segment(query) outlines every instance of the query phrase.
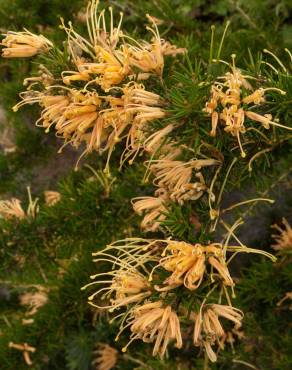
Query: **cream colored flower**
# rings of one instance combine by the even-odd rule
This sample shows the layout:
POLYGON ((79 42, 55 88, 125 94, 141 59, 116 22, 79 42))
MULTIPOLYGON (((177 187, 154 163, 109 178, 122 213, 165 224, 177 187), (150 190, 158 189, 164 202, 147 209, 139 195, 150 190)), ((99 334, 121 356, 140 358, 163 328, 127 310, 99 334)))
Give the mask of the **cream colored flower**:
POLYGON ((14 32, 10 31, 6 34, 4 34, 5 38, 2 40, 1 44, 4 48, 2 51, 2 57, 7 58, 30 57, 34 56, 37 54, 48 51, 53 45, 48 39, 41 35, 36 35, 26 30, 22 32, 14 32))
POLYGON ((24 105, 29 104, 39 103, 40 106, 44 108, 41 114, 41 116, 36 123, 38 125, 42 122, 41 126, 45 128, 47 133, 51 125, 52 125, 62 118, 62 113, 65 108, 69 105, 70 101, 69 97, 62 95, 49 95, 44 93, 33 91, 29 91, 19 94, 22 100, 17 104, 13 107, 13 111, 17 113, 18 109, 24 105))
POLYGON ((144 86, 141 84, 134 83, 130 83, 125 85, 122 90, 124 95, 123 96, 125 103, 125 109, 126 113, 135 114, 134 123, 142 128, 147 122, 165 117, 165 112, 160 108, 161 102, 162 104, 161 98, 159 95, 145 90, 144 86))
POLYGON ((98 308, 107 309, 111 312, 121 307, 140 302, 151 294, 150 285, 144 276, 136 270, 132 269, 132 271, 128 265, 129 270, 122 269, 99 274, 91 276, 92 280, 98 277, 110 278, 110 280, 97 280, 84 286, 82 289, 86 289, 90 286, 96 285, 100 285, 104 286, 107 282, 108 287, 102 287, 88 298, 89 303, 93 306, 98 308), (98 297, 103 300, 107 300, 109 304, 103 307, 94 301, 98 297))
POLYGON ((130 329, 132 333, 130 338, 130 342, 123 348, 123 352, 125 352, 132 341, 139 339, 147 343, 154 343, 153 356, 158 354, 162 359, 166 352, 168 346, 171 341, 176 341, 176 348, 182 348, 182 340, 179 320, 175 311, 169 306, 165 307, 162 301, 154 302, 146 303, 133 309, 132 315, 130 319, 131 324, 130 329))
POLYGON ((138 68, 144 72, 153 72, 160 76, 162 76, 164 66, 164 62, 162 45, 162 41, 160 37, 157 25, 154 20, 151 16, 147 15, 147 16, 154 28, 148 27, 147 28, 153 35, 152 43, 144 42, 137 43, 134 45, 129 45, 130 57, 130 64, 134 67, 138 68))
POLYGON ((204 192, 208 190, 201 172, 194 173, 194 171, 198 171, 202 168, 219 164, 219 162, 213 159, 207 159, 193 160, 188 162, 184 162, 167 158, 148 161, 150 171, 154 174, 155 178, 153 182, 157 187, 164 189, 169 193, 170 199, 177 202, 182 205, 186 200, 197 200, 202 196, 204 192), (194 182, 194 178, 200 180, 194 182))
POLYGON ((30 325, 34 323, 34 319, 30 318, 28 319, 22 318, 21 323, 22 321, 22 325, 30 325))
POLYGON ((276 235, 272 235, 277 244, 272 244, 272 248, 278 251, 283 252, 287 251, 292 250, 292 229, 290 225, 287 220, 284 217, 282 220, 284 227, 280 228, 282 227, 275 225, 271 226, 279 232, 280 233, 276 235))
POLYGON ((149 128, 149 124, 151 121, 160 119, 165 117, 165 111, 161 109, 162 101, 159 95, 146 91, 143 85, 131 82, 123 87, 123 95, 125 111, 124 111, 127 117, 132 117, 126 141, 126 147, 121 158, 121 164, 128 160, 131 165, 140 151, 147 150, 149 144, 148 137, 153 139, 153 133, 148 136, 149 128))
POLYGON ((116 365, 118 360, 118 351, 114 348, 107 344, 101 343, 97 343, 97 348, 93 353, 96 358, 92 363, 92 364, 96 370, 109 370, 113 369, 116 365))
POLYGON ((173 130, 175 126, 172 124, 170 124, 165 127, 164 128, 154 132, 148 136, 144 142, 143 146, 145 151, 152 154, 157 152, 158 151, 160 152, 160 156, 164 156, 164 158, 166 154, 170 160, 171 159, 176 157, 180 154, 181 150, 176 146, 172 143, 167 144, 163 144, 168 141, 168 134, 173 130))
MULTIPOLYGON (((186 49, 182 48, 178 48, 174 45, 161 39, 159 33, 157 19, 147 14, 146 16, 152 25, 152 27, 147 26, 146 29, 152 33, 153 37, 150 43, 144 41, 136 42, 132 44, 128 45, 129 55, 129 62, 131 66, 137 68, 145 73, 155 73, 160 76, 162 76, 164 65, 164 55, 170 55, 175 56, 178 54, 185 53, 186 49)), ((125 35, 126 39, 132 39, 126 36, 125 35)))
POLYGON ((15 153, 17 150, 15 134, 15 128, 13 128, 13 124, 7 120, 6 114, 3 108, 0 108, 0 153, 6 155, 10 153, 15 153))
POLYGON ((39 309, 47 303, 48 299, 47 290, 43 288, 34 293, 30 292, 25 293, 20 296, 20 304, 24 306, 28 306, 28 309, 26 313, 26 316, 32 316, 36 314, 39 309))
POLYGON ((217 361, 217 356, 212 347, 217 343, 220 344, 220 340, 225 336, 225 332, 221 323, 219 319, 221 317, 226 319, 232 322, 239 328, 241 324, 243 317, 243 313, 239 310, 231 306, 224 305, 218 304, 208 304, 201 307, 200 313, 193 313, 192 317, 195 321, 193 340, 194 345, 204 347, 209 359, 213 362, 217 361))
POLYGON ((46 205, 51 206, 52 206, 59 202, 61 198, 61 194, 59 192, 55 191, 50 191, 48 190, 44 192, 45 199, 46 205))
POLYGON ((73 101, 65 108, 61 118, 56 124, 55 127, 57 135, 63 137, 67 141, 71 142, 74 146, 78 147, 81 141, 83 141, 83 137, 86 132, 93 127, 98 117, 98 105, 94 104, 91 104, 86 101, 85 102, 73 101))
MULTIPOLYGON (((159 152, 159 159, 145 162, 147 170, 143 180, 147 181, 151 173, 155 176, 153 183, 158 187, 153 198, 149 196, 134 198, 132 201, 134 211, 140 215, 144 213, 144 218, 140 226, 147 231, 155 231, 159 229, 161 222, 165 220, 170 202, 174 201, 182 205, 187 201, 199 199, 205 192, 209 193, 210 191, 207 186, 201 172, 197 172, 203 167, 211 166, 219 164, 219 161, 212 159, 197 159, 186 162, 179 161, 174 159, 181 153, 181 148, 176 148, 173 142, 163 144, 162 140, 164 135, 174 128, 172 124, 164 128, 156 135, 151 135, 144 143, 144 148, 153 153, 159 152)), ((214 199, 213 192, 210 199, 214 199)))
MULTIPOLYGON (((94 281, 81 288, 83 290, 93 286, 100 286, 88 299, 89 304, 99 309, 108 310, 112 312, 120 308, 124 308, 130 305, 135 305, 140 304, 143 300, 151 295, 153 290, 148 280, 149 275, 148 264, 160 260, 156 253, 162 248, 156 240, 151 240, 135 238, 130 238, 121 240, 108 245, 104 249, 93 254, 95 257, 94 262, 98 263, 102 263, 106 262, 111 264, 112 268, 107 272, 98 273, 89 277, 94 281), (100 303, 104 300, 105 304, 100 303)), ((118 314, 118 316, 123 315, 127 316, 130 312, 123 314, 118 314)))
POLYGON ((0 214, 3 218, 8 219, 14 218, 23 219, 28 217, 35 218, 39 210, 38 201, 38 197, 33 200, 31 194, 30 187, 27 187, 28 197, 28 207, 25 213, 21 205, 21 201, 19 199, 15 198, 9 199, 11 200, 0 201, 0 214))
POLYGON ((21 206, 21 202, 20 200, 16 198, 12 198, 11 200, 0 201, 0 214, 3 218, 8 219, 15 218, 13 217, 20 219, 24 219, 26 215, 22 207, 21 206))
POLYGON ((140 215, 144 214, 144 217, 141 223, 141 228, 147 231, 151 231, 153 232, 158 230, 161 222, 166 219, 168 197, 163 190, 160 194, 156 197, 152 197, 148 196, 135 198, 132 201, 133 208, 136 213, 140 215))
MULTIPOLYGON (((136 238, 128 238, 121 240, 116 241, 106 246, 106 248, 101 251, 92 254, 96 257, 93 261, 98 263, 104 261, 110 262, 112 265, 119 266, 126 271, 135 272, 137 269, 142 268, 144 272, 148 275, 147 269, 144 268, 147 263, 151 261, 158 261, 159 257, 157 254, 161 253, 161 249, 163 248, 163 242, 154 239, 150 239, 136 238)), ((94 278, 98 275, 94 275, 93 279, 94 278)))

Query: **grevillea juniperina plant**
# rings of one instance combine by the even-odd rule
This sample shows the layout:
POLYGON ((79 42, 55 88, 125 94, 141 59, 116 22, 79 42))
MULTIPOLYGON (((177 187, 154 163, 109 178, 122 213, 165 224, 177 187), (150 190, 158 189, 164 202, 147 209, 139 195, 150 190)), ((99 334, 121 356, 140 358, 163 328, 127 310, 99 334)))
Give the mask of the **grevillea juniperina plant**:
MULTIPOLYGON (((62 139, 61 151, 68 143, 80 152, 76 167, 90 154, 102 160, 103 168, 92 177, 104 191, 102 199, 110 198, 111 192, 122 187, 128 170, 136 171, 141 185, 127 203, 130 219, 136 217, 140 226, 124 231, 127 238, 115 240, 93 253, 97 271, 89 277, 92 281, 79 288, 90 292, 88 303, 95 314, 113 327, 114 338, 98 339, 91 366, 100 370, 110 370, 127 360, 142 365, 141 346, 135 359, 129 353, 133 344, 141 341, 146 348, 151 347, 152 356, 163 361, 182 359, 190 350, 204 360, 204 369, 220 357, 225 345, 243 337, 245 312, 235 304, 239 275, 234 268, 234 261, 246 254, 251 261, 256 256, 266 257, 273 264, 278 258, 259 246, 252 247, 241 241, 239 230, 248 218, 250 209, 259 204, 271 204, 275 201, 265 192, 257 192, 254 185, 259 176, 262 161, 272 162, 268 155, 286 144, 291 137, 288 117, 290 69, 271 51, 263 52, 269 59, 247 69, 235 51, 222 58, 229 22, 225 28, 217 47, 215 41, 215 28, 211 27, 210 55, 197 64, 190 57, 192 53, 184 42, 180 47, 165 39, 160 30, 163 21, 146 13, 146 25, 143 40, 125 31, 128 18, 121 11, 118 17, 112 7, 99 11, 99 0, 91 0, 85 12, 83 32, 61 19, 61 25, 65 38, 62 48, 45 37, 26 30, 18 32, 6 31, 1 43, 3 58, 36 58, 36 75, 26 76, 24 82, 25 90, 19 94, 21 99, 12 109, 16 113, 25 105, 38 104, 41 112, 35 124, 62 139), (224 202, 224 196, 240 186, 241 181, 253 190, 236 201, 224 202), (59 68, 52 68, 60 55, 59 68), (142 236, 136 236, 140 229, 142 236)), ((26 213, 17 198, 0 202, 0 215, 8 221, 34 219, 39 211, 37 200, 33 201, 29 191, 29 207, 26 213)), ((283 228, 274 226, 278 233, 272 246, 279 256, 289 254, 291 227, 285 219, 283 228)), ((45 191, 45 207, 62 207, 63 196, 57 191, 45 191)), ((10 347, 22 352, 27 366, 32 364, 31 355, 36 350, 32 345, 11 343, 10 347)), ((30 308, 37 313, 49 298, 45 295, 44 304, 37 302, 30 308)), ((79 212, 78 208, 66 215, 65 222, 79 212)), ((291 298, 288 292, 278 305, 291 298)), ((286 54, 291 60, 291 53, 286 49, 286 54)))

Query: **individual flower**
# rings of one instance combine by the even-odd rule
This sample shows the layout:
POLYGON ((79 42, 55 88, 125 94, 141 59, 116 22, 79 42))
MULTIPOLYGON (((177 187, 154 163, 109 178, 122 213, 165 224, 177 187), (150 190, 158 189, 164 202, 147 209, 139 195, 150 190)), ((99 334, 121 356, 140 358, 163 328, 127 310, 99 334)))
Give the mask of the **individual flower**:
POLYGON ((20 200, 16 198, 11 198, 13 199, 9 200, 0 201, 0 214, 3 218, 8 219, 16 218, 20 219, 24 219, 26 215, 21 205, 21 201, 20 200))
POLYGON ((182 348, 182 339, 179 320, 177 314, 169 305, 165 306, 161 300, 156 302, 150 302, 134 308, 129 319, 130 329, 132 333, 128 344, 123 348, 123 352, 125 352, 130 344, 135 340, 140 339, 144 342, 149 343, 154 343, 153 352, 152 351, 153 356, 159 355, 162 359, 164 356, 168 346, 171 341, 176 341, 175 347, 182 348))
MULTIPOLYGON (((71 56, 75 62, 81 60, 80 55, 84 54, 83 58, 85 57, 89 57, 93 60, 97 60, 100 62, 95 64, 95 68, 99 68, 103 73, 108 68, 110 74, 110 68, 113 67, 112 71, 114 76, 117 72, 115 68, 117 62, 119 62, 116 52, 116 47, 119 41, 121 34, 121 28, 123 16, 123 13, 120 13, 120 18, 117 27, 114 27, 114 20, 112 7, 109 7, 110 18, 109 21, 110 27, 107 27, 106 14, 105 10, 100 11, 97 15, 97 9, 99 4, 99 0, 93 0, 88 2, 86 14, 86 18, 88 38, 84 38, 75 31, 71 22, 70 21, 67 28, 62 18, 62 28, 66 31, 68 38, 68 46, 71 56)), ((98 74, 101 71, 97 71, 98 74)))
POLYGON ((27 319, 23 318, 22 317, 21 323, 22 321, 22 325, 30 325, 34 323, 34 319, 32 318, 27 319))
POLYGON ((248 81, 251 77, 243 74, 239 69, 235 67, 235 55, 232 55, 233 61, 231 68, 231 72, 227 72, 224 76, 219 78, 211 87, 211 97, 203 110, 211 116, 212 129, 210 133, 211 136, 216 136, 217 127, 219 122, 224 126, 224 131, 237 138, 242 157, 246 156, 241 140, 241 135, 246 133, 246 118, 252 121, 260 123, 265 129, 269 129, 270 125, 287 129, 292 130, 290 127, 283 126, 277 122, 273 121, 272 115, 268 114, 261 114, 250 110, 248 106, 252 105, 251 109, 265 103, 265 93, 268 91, 276 91, 283 95, 286 93, 278 88, 271 87, 254 89, 248 81))
POLYGON ((82 289, 86 289, 90 286, 97 285, 101 285, 103 286, 88 298, 88 301, 91 305, 100 309, 108 309, 111 311, 130 304, 140 302, 151 294, 150 285, 147 279, 140 273, 136 270, 131 269, 129 265, 127 271, 126 267, 126 263, 120 270, 111 271, 106 273, 101 273, 91 276, 91 280, 102 277, 106 278, 110 278, 110 280, 97 280, 84 286, 82 289), (100 300, 106 300, 110 304, 102 306, 94 302, 95 298, 99 296, 100 300), (106 282, 109 286, 104 287, 106 282))
POLYGON ((156 192, 156 197, 147 196, 143 197, 139 197, 132 199, 132 203, 134 211, 139 215, 145 214, 141 224, 141 228, 146 231, 151 231, 153 232, 158 230, 160 226, 161 222, 163 222, 166 218, 166 214, 168 210, 167 208, 167 204, 169 200, 168 196, 163 189, 159 189, 156 192))
POLYGON ((164 64, 164 55, 165 51, 169 55, 175 55, 182 52, 184 53, 186 49, 178 49, 173 45, 166 44, 161 40, 159 32, 157 25, 156 19, 147 14, 147 18, 152 24, 154 28, 149 27, 145 28, 150 31, 154 35, 150 43, 144 41, 142 42, 137 42, 133 45, 128 45, 129 51, 129 59, 130 65, 137 68, 145 73, 153 72, 161 77, 163 72, 164 64))
POLYGON ((6 37, 2 40, 1 45, 4 47, 2 51, 2 57, 7 58, 30 57, 34 56, 40 53, 48 51, 53 45, 48 39, 41 35, 36 35, 26 30, 22 32, 16 32, 10 31, 3 35, 6 37))
POLYGON ((157 131, 156 130, 148 136, 145 140, 143 145, 144 149, 147 153, 153 154, 159 151, 160 157, 171 159, 177 157, 181 152, 180 148, 173 143, 169 143, 165 144, 168 140, 168 135, 176 126, 172 124, 170 124, 157 131))
POLYGON ((220 322, 219 318, 223 318, 228 320, 234 323, 238 328, 242 325, 243 313, 239 310, 231 306, 224 305, 218 304, 207 304, 202 306, 199 312, 191 315, 195 322, 193 338, 193 342, 195 346, 199 346, 204 348, 211 362, 215 362, 217 360, 217 356, 212 347, 217 343, 220 345, 220 342, 225 335, 225 332, 221 322, 220 322))
POLYGON ((39 309, 47 303, 48 299, 47 290, 43 288, 42 288, 35 292, 27 292, 21 295, 20 298, 20 304, 23 306, 27 306, 28 308, 26 314, 26 316, 32 316, 36 314, 39 309))
POLYGON ((164 187, 171 190, 175 190, 179 189, 183 186, 191 182, 192 174, 192 169, 200 170, 202 167, 217 164, 216 160, 195 160, 187 162, 178 161, 166 159, 159 159, 151 161, 151 170, 155 175, 154 184, 159 187, 164 187))
POLYGON ((182 205, 185 201, 198 199, 203 195, 205 191, 208 192, 208 187, 207 187, 203 176, 201 172, 196 172, 194 176, 194 171, 198 171, 205 167, 213 166, 219 164, 219 162, 213 159, 197 159, 186 162, 165 158, 149 161, 149 169, 155 176, 153 183, 158 187, 166 190, 171 200, 175 201, 182 205))
POLYGON ((273 225, 272 227, 280 233, 272 236, 277 243, 272 245, 272 248, 277 251, 282 252, 292 250, 292 229, 290 225, 287 220, 284 217, 282 220, 284 227, 281 227, 277 225, 273 225))
POLYGON ((55 191, 52 191, 48 190, 44 192, 45 200, 46 205, 51 206, 52 206, 59 202, 61 198, 61 194, 59 192, 55 191))
POLYGON ((161 249, 163 248, 163 241, 151 239, 136 238, 132 238, 128 238, 116 241, 106 246, 106 248, 101 251, 91 254, 95 257, 93 261, 96 262, 106 261, 114 265, 120 266, 120 267, 125 269, 126 271, 141 268, 147 273, 147 269, 144 269, 146 263, 153 261, 158 261, 160 257, 157 257, 157 254, 161 253, 161 249))
POLYGON ((23 352, 23 356, 25 363, 29 366, 31 366, 33 363, 30 357, 30 353, 34 353, 36 350, 36 348, 31 346, 30 345, 26 343, 20 344, 12 343, 14 342, 9 342, 9 348, 15 349, 23 352))
POLYGON ((114 348, 107 344, 103 343, 98 343, 96 348, 93 352, 93 354, 96 358, 92 362, 92 364, 96 370, 109 370, 113 369, 116 365, 118 360, 118 351, 114 348))
MULTIPOLYGON (((178 48, 174 45, 167 41, 163 40, 162 41, 162 51, 163 55, 167 56, 168 55, 175 56, 178 54, 183 54, 187 52, 187 49, 185 48, 178 48)), ((155 22, 158 26, 159 25, 155 19, 153 18, 155 17, 151 17, 155 22)))
MULTIPOLYGON (((162 100, 158 94, 146 91, 143 85, 131 82, 122 88, 125 105, 125 115, 132 117, 131 123, 126 140, 126 146, 121 158, 121 163, 122 163, 128 160, 131 165, 135 158, 140 151, 147 149, 149 143, 148 141, 149 123, 155 120, 158 120, 165 117, 165 111, 161 108, 162 100)), ((153 138, 153 134, 149 136, 153 138)))
POLYGON ((127 64, 123 65, 120 61, 116 56, 112 55, 101 47, 99 47, 98 58, 99 62, 92 62, 76 57, 75 60, 75 64, 78 71, 62 71, 62 80, 65 85, 70 85, 77 81, 87 82, 87 86, 94 84, 99 85, 104 91, 108 91, 113 86, 120 84, 126 77, 129 73, 129 68, 127 64))
POLYGON ((106 309, 111 312, 122 307, 126 307, 130 304, 137 304, 146 298, 151 294, 152 288, 148 280, 149 272, 146 266, 149 262, 157 260, 156 252, 159 247, 154 242, 156 241, 136 238, 131 238, 119 241, 110 244, 102 250, 93 254, 95 263, 102 263, 106 262, 112 265, 111 270, 96 274, 89 277, 94 281, 81 288, 83 290, 93 286, 100 286, 100 288, 87 299, 91 305, 100 309, 106 309), (106 305, 100 305, 102 300, 106 301, 106 305))
POLYGON ((31 194, 30 189, 31 188, 27 187, 29 201, 28 206, 26 213, 23 209, 21 205, 21 201, 17 198, 13 198, 9 200, 0 201, 0 216, 1 216, 6 219, 10 219, 17 218, 21 220, 22 219, 30 217, 31 218, 35 218, 39 210, 38 203, 38 198, 37 198, 33 200, 31 194))

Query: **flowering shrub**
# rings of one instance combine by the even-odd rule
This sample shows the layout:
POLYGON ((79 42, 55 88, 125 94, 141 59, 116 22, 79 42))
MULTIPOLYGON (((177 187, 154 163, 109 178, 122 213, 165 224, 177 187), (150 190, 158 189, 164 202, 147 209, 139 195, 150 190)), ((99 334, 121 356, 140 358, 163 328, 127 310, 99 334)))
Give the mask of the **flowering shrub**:
MULTIPOLYGON (((239 22, 239 34, 229 34, 230 21, 223 26, 208 25, 203 17, 201 31, 195 21, 188 23, 193 5, 188 0, 185 6, 176 1, 177 9, 172 9, 171 2, 165 1, 156 9, 155 1, 143 4, 146 26, 138 24, 135 5, 122 0, 119 18, 114 8, 100 9, 99 0, 90 0, 84 9, 72 15, 74 22, 61 19, 62 40, 58 40, 56 29, 38 27, 41 32, 5 30, 1 44, 4 63, 21 63, 17 58, 28 58, 20 100, 12 108, 16 116, 36 118, 36 126, 41 127, 54 143, 61 143, 60 154, 69 143, 77 153, 75 172, 56 190, 44 189, 44 196, 33 200, 29 187, 27 212, 16 197, 0 201, 1 231, 4 260, 2 278, 11 270, 11 280, 3 278, 4 286, 15 288, 25 317, 18 323, 21 313, 10 313, 16 329, 4 314, 8 329, 2 333, 8 341, 1 350, 5 359, 15 353, 19 366, 33 366, 37 369, 57 369, 65 366, 70 369, 154 369, 235 368, 236 364, 253 368, 267 366, 270 350, 257 354, 258 341, 263 337, 255 333, 261 319, 261 305, 269 303, 270 326, 277 327, 275 318, 285 327, 285 320, 272 312, 278 309, 284 310, 291 299, 287 276, 291 276, 291 226, 285 218, 283 227, 276 225, 275 241, 263 243, 259 234, 254 240, 245 238, 246 228, 253 229, 259 224, 258 209, 269 213, 278 195, 272 192, 279 185, 289 189, 291 136, 291 54, 285 44, 279 46, 261 31, 239 2, 222 2, 223 15, 243 16, 250 28, 250 39, 259 41, 253 52, 252 45, 236 49, 234 42, 245 29, 239 22), (23 283, 18 282, 19 270, 28 275, 23 283), (28 107, 36 103, 40 109, 36 112, 28 107), (11 252, 8 248, 19 243, 20 247, 11 252), (43 337, 43 324, 50 327, 43 337), (188 17, 180 17, 187 8, 188 17), (269 276, 276 277, 269 285, 269 276), (95 265, 90 262, 92 253, 95 265)), ((288 369, 292 359, 280 355, 273 360, 273 369, 288 369)), ((282 339, 285 353, 288 349, 289 335, 285 332, 282 339)), ((271 349, 274 340, 271 334, 265 343, 271 349)), ((6 369, 13 369, 13 360, 6 369)))

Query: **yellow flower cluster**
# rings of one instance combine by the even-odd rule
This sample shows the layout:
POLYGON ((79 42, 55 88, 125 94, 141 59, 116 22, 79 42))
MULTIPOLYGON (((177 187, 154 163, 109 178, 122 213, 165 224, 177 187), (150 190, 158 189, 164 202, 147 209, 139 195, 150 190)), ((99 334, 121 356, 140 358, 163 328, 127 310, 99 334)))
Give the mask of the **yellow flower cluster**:
POLYGON ((224 285, 229 286, 233 286, 234 284, 227 267, 223 248, 221 244, 217 243, 204 246, 200 244, 193 245, 183 242, 170 241, 162 254, 168 254, 161 259, 159 265, 163 267, 166 270, 173 273, 163 282, 171 288, 182 285, 183 284, 188 290, 194 290, 198 288, 202 282, 204 275, 207 271, 206 261, 207 261, 218 274, 224 285))
POLYGON ((84 154, 90 153, 94 150, 101 153, 108 151, 108 162, 116 144, 123 139, 126 130, 127 142, 126 150, 130 150, 134 153, 142 147, 147 129, 147 123, 152 120, 162 118, 165 114, 160 108, 160 97, 156 94, 148 92, 144 89, 144 86, 133 81, 119 89, 120 97, 112 95, 101 96, 96 92, 83 92, 76 89, 70 89, 59 87, 59 95, 51 95, 47 92, 35 92, 31 91, 21 94, 23 100, 14 107, 15 111, 23 105, 38 102, 42 108, 41 116, 36 124, 46 129, 47 133, 53 125, 57 136, 64 139, 65 145, 69 143, 75 147, 78 148, 81 143, 85 143, 86 148, 84 154))
MULTIPOLYGON (((63 71, 60 76, 54 76, 50 71, 40 68, 40 76, 27 78, 24 83, 28 87, 26 91, 20 94, 22 101, 13 108, 16 112, 22 105, 37 103, 42 107, 41 117, 36 124, 46 129, 47 133, 53 126, 57 136, 63 138, 66 143, 78 148, 81 143, 86 147, 82 156, 93 151, 108 152, 108 161, 116 144, 126 138, 126 147, 121 161, 132 160, 140 149, 145 149, 144 143, 147 139, 148 128, 148 122, 165 117, 165 113, 162 108, 162 101, 159 95, 147 91, 141 81, 147 80, 153 74, 162 77, 165 55, 174 55, 185 52, 184 48, 180 49, 161 39, 155 19, 148 15, 147 17, 152 26, 146 27, 152 36, 151 42, 135 40, 121 31, 123 14, 121 12, 118 26, 114 28, 114 15, 110 6, 108 18, 104 9, 97 15, 98 0, 93 0, 88 3, 86 18, 88 38, 84 38, 75 31, 71 23, 67 27, 62 19, 62 27, 68 35, 67 44, 72 70, 63 71), (61 84, 55 83, 61 80, 61 84)), ((29 56, 48 51, 53 45, 42 36, 37 36, 27 32, 9 33, 2 42, 4 56, 29 56), (22 53, 18 50, 26 49, 22 53)))
POLYGON ((186 49, 180 49, 160 38, 156 19, 148 15, 146 15, 153 27, 148 26, 147 29, 153 36, 151 42, 136 40, 123 33, 121 29, 123 13, 120 13, 120 18, 117 27, 114 27, 114 17, 112 8, 109 7, 110 18, 108 27, 107 28, 105 10, 101 11, 98 16, 96 15, 99 0, 93 0, 88 3, 86 18, 88 33, 88 39, 84 38, 75 31, 70 22, 68 28, 62 20, 62 28, 68 33, 68 43, 69 51, 73 59, 77 71, 64 71, 62 75, 64 83, 70 85, 72 81, 87 81, 88 84, 95 83, 99 85, 105 91, 113 86, 120 84, 127 76, 141 80, 148 79, 152 73, 162 76, 164 65, 164 55, 170 55, 174 56, 179 53, 184 53, 186 49), (83 53, 92 58, 83 58, 83 53))
POLYGON ((175 202, 181 205, 188 201, 192 201, 197 200, 205 194, 209 194, 210 198, 214 201, 214 195, 210 190, 207 185, 200 169, 218 165, 220 161, 213 159, 196 159, 186 162, 178 160, 174 157, 181 154, 180 150, 171 151, 171 145, 166 145, 162 147, 162 153, 159 159, 146 162, 149 171, 154 177, 153 184, 158 188, 155 192, 155 197, 148 197, 150 196, 134 198, 132 201, 134 211, 140 215, 145 214, 141 224, 141 228, 147 231, 154 231, 158 230, 162 221, 166 218, 166 214, 170 203, 175 202), (163 151, 169 150, 170 154, 164 155, 163 151))
POLYGON ((182 241, 166 240, 154 240, 131 238, 109 244, 104 250, 93 254, 97 263, 110 262, 114 268, 106 272, 90 276, 94 281, 86 285, 82 289, 98 285, 99 289, 88 298, 89 303, 101 310, 114 311, 124 309, 126 312, 118 313, 112 318, 111 322, 122 317, 120 328, 116 341, 127 326, 131 331, 130 342, 123 348, 124 352, 134 340, 140 339, 147 343, 154 343, 153 356, 158 355, 163 358, 170 343, 174 342, 177 348, 183 348, 183 339, 187 334, 183 335, 182 323, 187 321, 191 323, 195 322, 193 341, 194 345, 204 348, 211 361, 216 361, 216 355, 212 348, 215 344, 225 340, 227 335, 220 322, 219 317, 227 319, 234 323, 237 329, 241 326, 243 315, 240 311, 231 306, 228 289, 233 290, 235 284, 228 269, 228 263, 237 253, 259 253, 265 255, 273 260, 273 256, 265 252, 249 248, 243 245, 231 246, 214 243, 207 245, 197 244, 193 245, 182 241), (228 305, 223 305, 219 303, 206 303, 207 296, 200 305, 200 310, 195 309, 187 314, 177 301, 175 288, 183 286, 190 292, 201 287, 204 278, 212 290, 219 287, 225 294, 228 305), (171 298, 172 304, 167 303, 167 296, 171 298), (159 278, 163 272, 164 279, 159 278), (157 299, 152 299, 155 293, 157 299), (227 260, 227 253, 231 255, 227 260), (165 278, 166 272, 170 275, 165 278))
POLYGON ((261 124, 265 129, 269 129, 271 125, 284 128, 292 131, 292 129, 273 121, 271 114, 260 114, 248 109, 260 106, 266 102, 265 93, 268 91, 275 91, 284 95, 285 92, 277 88, 272 87, 266 88, 259 88, 254 90, 248 79, 254 79, 251 77, 243 74, 235 65, 235 55, 232 55, 233 61, 231 68, 231 72, 227 72, 224 76, 220 77, 211 87, 211 97, 203 110, 211 116, 212 129, 210 133, 211 136, 216 136, 216 131, 219 122, 224 126, 224 131, 237 138, 242 157, 246 156, 241 140, 241 135, 245 133, 247 129, 245 124, 247 119, 261 124))

